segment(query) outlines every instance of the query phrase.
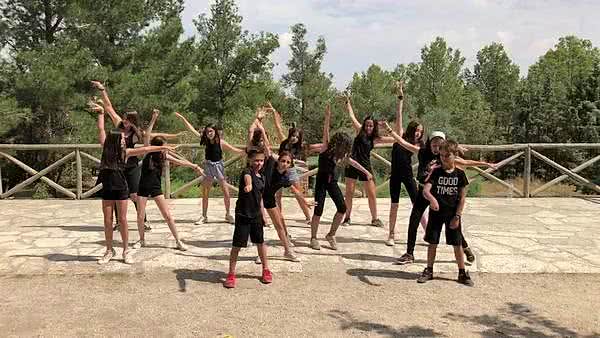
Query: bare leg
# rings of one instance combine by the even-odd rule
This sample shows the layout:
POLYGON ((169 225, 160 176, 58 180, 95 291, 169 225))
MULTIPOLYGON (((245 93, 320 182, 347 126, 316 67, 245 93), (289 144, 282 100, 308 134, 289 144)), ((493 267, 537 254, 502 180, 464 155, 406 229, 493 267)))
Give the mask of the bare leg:
MULTIPOLYGON (((427 267, 432 268, 434 264, 436 255, 437 245, 431 244, 428 246, 427 261, 427 267)), ((462 255, 462 250, 459 250, 460 252, 461 257, 462 255)), ((463 263, 463 268, 464 266, 464 261, 463 263)), ((455 251, 456 253, 456 248, 455 251)), ((460 249, 460 245, 459 248, 460 249)))
POLYGON ((428 210, 425 212, 424 212, 421 218, 420 223, 424 231, 426 231, 428 220, 428 210))
POLYGON ((121 235, 123 250, 123 252, 127 251, 128 245, 128 235, 127 212, 127 208, 128 200, 119 200, 115 201, 119 216, 119 224, 121 228, 121 235))
POLYGON ((169 206, 166 200, 163 195, 158 195, 153 198, 159 209, 164 219, 167 223, 170 230, 175 239, 175 240, 179 241, 180 239, 176 228, 174 219, 170 213, 169 206))
POLYGON ((224 204, 226 213, 226 217, 230 216, 230 195, 229 188, 228 188, 226 180, 224 178, 218 181, 221 187, 223 194, 224 204))
POLYGON ((345 196, 346 212, 345 219, 350 219, 352 210, 353 199, 353 195, 355 190, 356 179, 346 178, 346 182, 345 180, 346 186, 345 196))
POLYGON ((112 224, 113 220, 112 216, 113 210, 115 203, 115 201, 103 200, 102 203, 102 208, 104 219, 104 225, 105 243, 107 251, 111 251, 113 248, 113 229, 112 224))
POLYGON ((371 214, 372 220, 378 219, 376 196, 376 190, 375 181, 372 180, 364 182, 364 185, 366 189, 368 200, 369 207, 371 214))
POLYGON ((287 232, 282 221, 283 219, 277 207, 273 208, 267 210, 268 214, 273 222, 279 238, 284 248, 285 253, 290 252, 289 241, 287 236, 287 232))
POLYGON ((302 193, 301 190, 300 184, 297 182, 291 186, 292 193, 293 192, 296 199, 305 216, 306 220, 309 220, 311 216, 310 208, 306 202, 302 193))
POLYGON ((140 240, 145 240, 145 231, 144 227, 145 223, 144 221, 145 215, 145 210, 147 203, 148 198, 146 197, 138 196, 138 202, 137 200, 138 205, 137 214, 137 225, 139 237, 140 240))
POLYGON ((202 187, 203 191, 202 206, 202 217, 207 217, 208 203, 209 195, 212 183, 211 179, 206 178, 203 180, 202 187))
POLYGON ((337 212, 336 213, 332 221, 332 222, 329 233, 327 234, 330 236, 335 236, 338 228, 341 223, 345 214, 337 212))
POLYGON ((312 216, 311 225, 311 239, 315 239, 317 238, 317 234, 320 221, 320 216, 314 215, 312 216))
POLYGON ((267 253, 267 249, 265 244, 263 243, 255 245, 257 246, 258 254, 261 260, 263 268, 263 270, 267 270, 268 268, 267 253))
POLYGON ((229 274, 233 275, 234 274, 235 274, 236 267, 238 255, 241 248, 237 247, 232 247, 230 255, 229 268, 229 274))
POLYGON ((459 269, 465 269, 464 256, 462 246, 458 245, 460 246, 453 246, 455 256, 457 264, 459 269))

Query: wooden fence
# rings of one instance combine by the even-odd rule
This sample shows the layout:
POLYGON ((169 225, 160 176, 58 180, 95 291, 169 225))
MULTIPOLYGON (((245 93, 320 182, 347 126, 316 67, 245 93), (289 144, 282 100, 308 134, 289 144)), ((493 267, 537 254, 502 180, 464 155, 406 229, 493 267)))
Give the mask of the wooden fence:
MULTIPOLYGON (((103 187, 100 183, 87 191, 83 191, 83 175, 84 159, 92 163, 95 169, 101 161, 89 152, 101 150, 100 144, 40 144, 36 145, 14 144, 0 144, 0 157, 8 161, 0 161, 0 199, 8 198, 39 180, 44 182, 61 194, 72 199, 83 199, 91 197, 103 187), (67 152, 64 156, 49 166, 39 171, 17 159, 13 153, 17 151, 54 151, 67 152), (61 166, 72 162, 76 165, 75 191, 65 188, 47 177, 48 173, 61 166), (32 176, 8 189, 3 189, 2 180, 2 168, 7 162, 12 162, 32 176)), ((472 152, 509 152, 514 154, 499 162, 496 168, 489 168, 485 170, 478 168, 473 168, 478 172, 469 178, 470 181, 481 179, 487 179, 503 186, 517 196, 526 198, 537 196, 542 192, 555 185, 566 180, 600 193, 600 187, 589 179, 578 175, 581 171, 596 164, 600 159, 600 154, 573 168, 569 169, 542 154, 543 150, 600 150, 600 143, 564 144, 538 144, 483 145, 463 145, 472 152), (532 159, 540 160, 562 174, 560 176, 531 191, 531 169, 532 159), (498 171, 521 158, 524 157, 523 176, 523 186, 519 188, 493 175, 493 173, 498 171)), ((198 177, 171 192, 171 185, 170 166, 166 165, 164 169, 165 183, 165 197, 174 198, 200 182, 202 178, 198 177)), ((374 151, 371 155, 373 159, 381 162, 390 168, 391 162, 374 151)), ((225 162, 226 168, 244 157, 244 156, 236 155, 225 162)), ((179 149, 201 149, 200 144, 182 144, 179 149)), ((303 173, 301 178, 316 175, 316 168, 303 173)), ((376 149, 391 149, 391 145, 376 145, 376 149)), ((378 190, 384 188, 388 185, 388 180, 376 186, 378 190)), ((230 186, 233 190, 237 191, 236 187, 230 186)))

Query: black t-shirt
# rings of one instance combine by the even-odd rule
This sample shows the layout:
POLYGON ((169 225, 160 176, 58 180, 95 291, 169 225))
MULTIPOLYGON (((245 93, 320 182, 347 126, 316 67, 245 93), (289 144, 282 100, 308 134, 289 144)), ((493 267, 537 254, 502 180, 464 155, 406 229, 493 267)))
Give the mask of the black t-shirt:
POLYGON ((355 138, 353 142, 352 149, 352 156, 350 156, 368 170, 371 166, 370 161, 370 153, 374 146, 374 141, 363 133, 359 133, 355 138))
POLYGON ((419 163, 417 173, 417 179, 420 183, 424 184, 426 179, 429 174, 430 170, 432 164, 437 163, 441 163, 439 158, 439 154, 433 154, 430 149, 426 149, 429 147, 421 147, 418 153, 418 157, 419 163))
POLYGON ((277 170, 277 160, 271 155, 266 161, 263 170, 263 174, 265 186, 264 189, 264 194, 274 194, 283 187, 287 187, 291 186, 291 182, 287 179, 287 172, 281 173, 277 170))
POLYGON ((127 180, 122 169, 101 169, 99 174, 98 181, 103 184, 103 191, 121 191, 128 190, 127 180))
POLYGON ((260 176, 253 172, 251 168, 245 168, 241 174, 239 180, 239 188, 238 199, 236 203, 235 214, 237 218, 253 221, 259 220, 262 217, 260 209, 262 195, 265 184, 262 176, 260 176), (248 193, 244 191, 245 184, 244 175, 250 175, 252 180, 252 190, 248 193))
POLYGON ((303 160, 302 148, 301 145, 297 144, 290 144, 289 139, 285 139, 280 145, 279 150, 280 152, 284 150, 291 152, 294 158, 295 159, 303 160))
MULTIPOLYGON (((125 139, 126 147, 127 148, 133 149, 134 148, 136 143, 137 143, 137 135, 132 130, 129 135, 127 135, 125 139)), ((128 169, 134 168, 138 166, 139 164, 139 160, 137 156, 130 156, 127 160, 125 164, 125 168, 128 169)))
POLYGON ((153 169, 149 166, 155 157, 159 157, 162 155, 158 152, 154 153, 150 153, 145 156, 142 162, 141 176, 140 181, 140 186, 150 188, 161 189, 161 179, 162 169, 154 163, 153 169))
POLYGON ((403 147, 398 143, 394 143, 392 149, 391 174, 392 176, 403 177, 413 177, 413 173, 411 163, 412 162, 411 158, 413 153, 403 147))
POLYGON ((329 183, 333 181, 337 181, 338 177, 338 172, 336 169, 337 164, 334 159, 333 155, 328 155, 327 152, 319 153, 318 162, 317 181, 321 181, 329 183))
POLYGON ((432 184, 431 192, 438 202, 440 207, 440 211, 450 211, 455 210, 458 205, 460 198, 460 190, 468 185, 469 183, 464 171, 458 168, 454 168, 452 172, 448 172, 441 167, 440 167, 433 170, 433 171, 427 182, 432 184))
POLYGON ((222 160, 222 151, 221 147, 220 142, 211 143, 209 140, 208 142, 205 146, 205 159, 213 162, 217 162, 222 160))

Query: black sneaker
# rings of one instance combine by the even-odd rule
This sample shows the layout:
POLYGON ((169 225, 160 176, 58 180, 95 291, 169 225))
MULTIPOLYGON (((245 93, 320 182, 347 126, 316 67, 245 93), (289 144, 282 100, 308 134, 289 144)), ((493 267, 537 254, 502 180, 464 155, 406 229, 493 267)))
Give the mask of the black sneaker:
POLYGON ((120 228, 119 224, 115 224, 113 228, 113 231, 115 231, 119 230, 119 226, 120 228))
POLYGON ((406 253, 396 260, 395 264, 400 265, 404 265, 414 263, 414 257, 412 254, 406 253))
POLYGON ((465 274, 459 273, 458 280, 458 282, 467 286, 473 287, 474 285, 474 283, 467 272, 463 273, 465 274))
POLYGON ((148 224, 144 224, 144 232, 148 232, 152 230, 151 226, 148 224))
POLYGON ((433 274, 432 269, 428 268, 425 268, 421 275, 417 280, 418 283, 424 283, 428 281, 433 279, 433 274))
POLYGON ((465 248, 464 247, 463 251, 465 255, 467 260, 469 263, 473 263, 475 259, 475 257, 472 251, 469 247, 465 248))

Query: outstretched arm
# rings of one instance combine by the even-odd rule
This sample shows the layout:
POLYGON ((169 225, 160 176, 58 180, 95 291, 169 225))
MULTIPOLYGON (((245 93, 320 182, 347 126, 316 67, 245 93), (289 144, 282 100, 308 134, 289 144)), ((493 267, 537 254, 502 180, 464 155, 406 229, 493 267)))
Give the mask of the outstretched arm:
POLYGON ((199 137, 201 137, 201 135, 185 117, 178 112, 175 112, 175 116, 181 120, 188 129, 189 130, 196 136, 199 137))
POLYGON ((118 115, 114 109, 107 93, 106 89, 103 84, 98 81, 91 81, 92 85, 99 90, 101 94, 102 100, 105 110, 109 115, 115 127, 117 127, 122 120, 120 116, 118 115))
POLYGON ((346 93, 344 96, 345 102, 345 106, 351 120, 356 133, 358 134, 359 133, 362 126, 361 124, 356 117, 351 104, 350 98, 346 93))
POLYGON ((456 156, 455 161, 456 165, 458 165, 462 167, 476 167, 480 166, 489 167, 491 168, 495 166, 493 165, 495 164, 483 161, 467 160, 456 156))
POLYGON ((147 154, 147 153, 165 151, 163 150, 170 151, 174 151, 176 147, 165 145, 163 146, 146 146, 135 148, 127 148, 126 151, 126 157, 139 156, 147 154))
POLYGON ((274 116, 274 122, 278 138, 279 138, 279 143, 282 143, 285 139, 285 135, 283 131, 282 124, 282 119, 281 115, 278 111, 274 109, 271 103, 272 102, 267 102, 268 109, 272 111, 274 116))
POLYGON ((348 163, 353 167, 365 174, 368 179, 368 180, 372 180, 373 178, 372 174, 367 170, 359 163, 355 160, 349 157, 348 158, 348 163))
POLYGON ((404 98, 403 91, 403 83, 402 81, 398 81, 396 82, 397 94, 397 101, 396 122, 396 131, 399 135, 403 135, 403 96, 404 98))
POLYGON ((193 170, 199 174, 204 176, 204 171, 197 165, 186 160, 182 159, 175 158, 175 157, 169 154, 166 155, 168 161, 180 166, 183 166, 192 168, 193 170))
POLYGON ((322 141, 321 148, 319 152, 323 152, 327 150, 330 137, 329 132, 330 134, 331 107, 329 103, 326 104, 325 113, 325 119, 324 121, 322 141))
POLYGON ((220 142, 221 146, 224 150, 240 154, 244 153, 246 152, 242 149, 240 149, 231 145, 227 142, 225 140, 221 139, 220 142))
POLYGON ((420 146, 414 145, 404 139, 392 129, 390 125, 386 122, 385 121, 384 125, 388 133, 392 136, 394 140, 398 143, 404 148, 412 152, 412 153, 416 153, 420 150, 420 146))

